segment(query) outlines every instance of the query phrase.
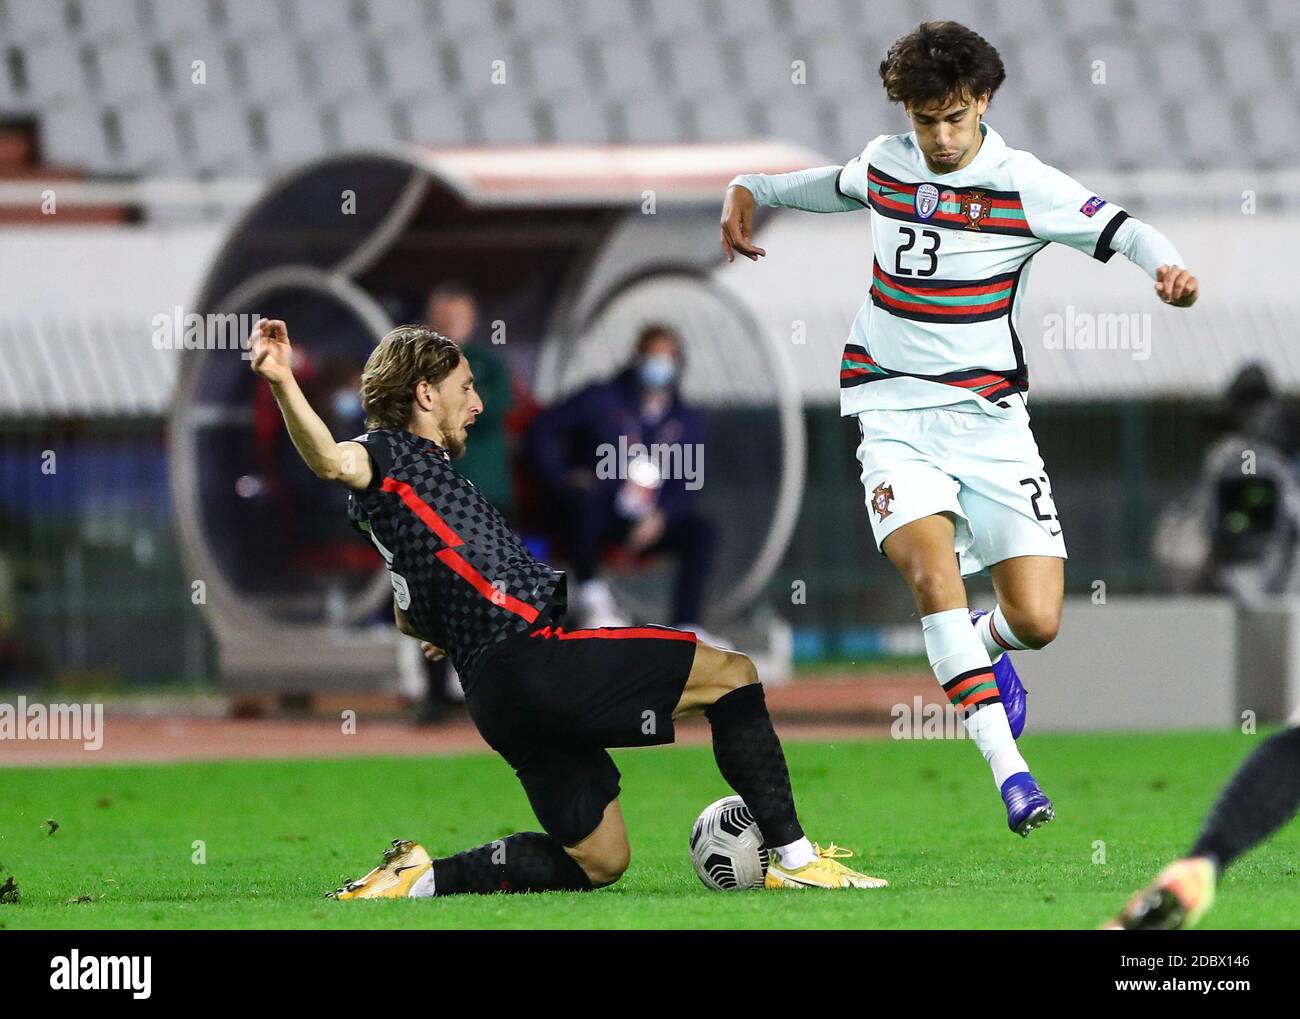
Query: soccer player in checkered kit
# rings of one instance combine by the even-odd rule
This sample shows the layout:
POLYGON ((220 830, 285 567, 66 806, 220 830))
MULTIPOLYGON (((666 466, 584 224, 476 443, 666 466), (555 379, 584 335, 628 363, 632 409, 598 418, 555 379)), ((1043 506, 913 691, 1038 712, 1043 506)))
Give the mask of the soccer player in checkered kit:
POLYGON ((710 723, 715 759, 723 778, 745 801, 772 853, 764 881, 768 888, 877 888, 888 882, 854 871, 840 861, 853 854, 831 842, 824 849, 806 838, 797 816, 784 753, 772 724, 754 665, 745 655, 709 646, 691 631, 655 626, 566 629, 566 576, 533 557, 494 507, 453 467, 483 406, 469 365, 454 342, 421 325, 401 326, 385 335, 368 359, 360 385, 368 432, 351 441, 337 442, 293 380, 291 343, 283 321, 262 319, 251 337, 252 369, 269 383, 295 446, 312 473, 349 489, 349 519, 373 543, 391 575, 396 626, 421 641, 427 657, 449 656, 465 690, 467 707, 481 735, 515 770, 544 832, 524 832, 436 860, 417 842, 396 839, 378 867, 332 894, 339 899, 426 897, 468 893, 587 890, 617 882, 629 864, 630 848, 619 801, 620 774, 606 748, 671 744, 677 718, 703 713, 710 723))
POLYGON ((722 213, 722 245, 729 262, 737 252, 753 260, 766 254, 751 238, 756 204, 824 213, 868 210, 873 260, 870 290, 853 324, 840 366, 841 413, 859 420, 861 478, 876 544, 909 584, 919 612, 932 670, 994 773, 1012 831, 1022 836, 1054 817, 1052 803, 1035 780, 1016 743, 1025 721, 1025 692, 1006 652, 1044 648, 1057 634, 1063 601, 1065 544, 1048 477, 1031 430, 1027 407, 1028 373, 1015 322, 1031 259, 1051 241, 1065 244, 1104 262, 1120 252, 1151 276, 1158 299, 1182 309, 1195 303, 1199 285, 1165 236, 1028 152, 1011 148, 982 118, 1006 74, 999 53, 984 38, 957 22, 927 22, 894 43, 879 69, 888 98, 903 105, 914 130, 875 138, 849 163, 786 174, 737 176, 728 187, 722 213), (991 574, 999 604, 990 613, 970 612, 962 577, 984 570, 991 574))

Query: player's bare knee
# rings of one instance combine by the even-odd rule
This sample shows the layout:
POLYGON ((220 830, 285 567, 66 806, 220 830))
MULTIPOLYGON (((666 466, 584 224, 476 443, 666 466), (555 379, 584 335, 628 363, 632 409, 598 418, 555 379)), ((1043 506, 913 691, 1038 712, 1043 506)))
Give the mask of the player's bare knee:
POLYGON ((1041 649, 1051 643, 1057 636, 1060 624, 1060 612, 1043 610, 1027 612, 1014 616, 1008 613, 1008 621, 1017 638, 1032 649, 1041 649))
POLYGON ((732 690, 758 683, 759 678, 756 666, 747 655, 737 652, 729 652, 723 669, 722 684, 728 692, 732 690))
POLYGON ((630 864, 630 847, 626 843, 621 846, 608 847, 598 854, 585 855, 577 860, 594 888, 606 887, 615 884, 627 870, 630 864))
POLYGON ((936 570, 927 565, 919 565, 907 571, 904 575, 913 593, 919 608, 927 612, 939 611, 943 607, 954 601, 960 602, 964 597, 960 579, 952 577, 947 570, 936 570))

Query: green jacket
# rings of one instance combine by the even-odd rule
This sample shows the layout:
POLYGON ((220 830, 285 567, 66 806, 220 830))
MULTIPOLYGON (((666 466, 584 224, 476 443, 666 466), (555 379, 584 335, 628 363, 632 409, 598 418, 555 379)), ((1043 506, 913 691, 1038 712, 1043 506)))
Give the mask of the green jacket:
POLYGON ((513 513, 514 503, 509 464, 509 450, 505 419, 512 402, 511 382, 505 363, 489 343, 475 342, 464 346, 464 352, 474 376, 476 388, 485 408, 468 432, 466 455, 456 462, 456 469, 471 481, 487 499, 509 519, 513 513))

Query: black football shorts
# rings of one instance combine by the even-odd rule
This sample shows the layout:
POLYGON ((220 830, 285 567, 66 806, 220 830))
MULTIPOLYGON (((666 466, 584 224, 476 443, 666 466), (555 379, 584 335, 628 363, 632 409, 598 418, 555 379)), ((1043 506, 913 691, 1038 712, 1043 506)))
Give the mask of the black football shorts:
POLYGON ((567 630, 558 626, 546 626, 498 642, 486 649, 465 702, 483 738, 513 767, 544 830, 565 845, 574 845, 588 836, 600 823, 606 806, 618 796, 620 773, 605 749, 667 744, 674 741, 673 710, 679 702, 694 661, 697 640, 692 632, 656 626, 567 630))

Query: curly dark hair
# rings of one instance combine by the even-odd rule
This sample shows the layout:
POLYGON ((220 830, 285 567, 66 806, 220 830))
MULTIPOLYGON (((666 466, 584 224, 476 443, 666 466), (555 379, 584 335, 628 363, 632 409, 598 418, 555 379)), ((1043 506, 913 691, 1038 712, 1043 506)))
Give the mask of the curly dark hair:
POLYGON ((396 327, 384 336, 371 354, 362 373, 361 398, 368 428, 404 429, 410 419, 416 385, 424 378, 436 385, 456 368, 463 356, 457 344, 423 325, 411 324, 396 327))
POLYGON ((986 93, 991 97, 1006 78, 1005 69, 998 50, 977 33, 963 25, 952 21, 928 21, 895 42, 880 65, 879 72, 889 100, 913 107, 942 103, 966 96, 977 98, 986 93))

